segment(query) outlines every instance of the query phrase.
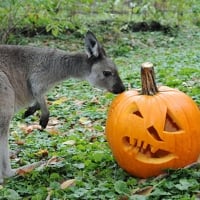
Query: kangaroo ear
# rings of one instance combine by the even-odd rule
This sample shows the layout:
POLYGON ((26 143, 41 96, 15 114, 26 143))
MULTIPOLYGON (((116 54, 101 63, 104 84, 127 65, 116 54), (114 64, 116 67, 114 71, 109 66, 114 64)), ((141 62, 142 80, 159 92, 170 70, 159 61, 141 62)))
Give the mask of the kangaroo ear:
POLYGON ((85 39, 85 49, 89 59, 91 57, 93 56, 97 58, 98 57, 103 53, 104 53, 104 51, 99 43, 96 38, 94 34, 90 31, 89 30, 86 34, 85 39))

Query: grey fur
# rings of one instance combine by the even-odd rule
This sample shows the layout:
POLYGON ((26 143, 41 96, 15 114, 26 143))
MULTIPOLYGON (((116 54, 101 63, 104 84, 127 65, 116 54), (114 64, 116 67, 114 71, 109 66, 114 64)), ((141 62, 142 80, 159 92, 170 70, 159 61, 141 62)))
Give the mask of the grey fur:
POLYGON ((16 170, 11 169, 9 157, 8 136, 9 124, 15 112, 21 108, 26 106, 30 106, 26 111, 24 115, 26 117, 32 114, 39 109, 41 110, 40 124, 44 129, 48 123, 49 113, 44 96, 47 91, 57 83, 71 77, 89 81, 93 85, 102 88, 104 88, 113 93, 120 93, 125 90, 124 86, 119 76, 115 65, 106 55, 104 50, 92 32, 87 32, 85 39, 85 43, 86 53, 81 53, 69 54, 64 51, 56 49, 31 47, 27 46, 3 45, 0 46, 0 183, 2 183, 4 177, 14 176, 16 170))

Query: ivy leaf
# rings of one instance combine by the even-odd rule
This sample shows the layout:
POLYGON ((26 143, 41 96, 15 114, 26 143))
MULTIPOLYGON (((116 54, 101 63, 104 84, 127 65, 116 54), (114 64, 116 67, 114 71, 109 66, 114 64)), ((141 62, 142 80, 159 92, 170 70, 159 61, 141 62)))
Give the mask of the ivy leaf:
POLYGON ((6 195, 4 197, 6 198, 4 199, 15 200, 21 199, 19 195, 15 190, 11 189, 7 189, 7 190, 4 195, 6 195))
POLYGON ((105 156, 103 151, 96 151, 94 152, 92 157, 93 157, 94 162, 102 162, 105 156))
POLYGON ((126 182, 120 180, 116 182, 115 181, 114 187, 115 191, 119 194, 129 194, 130 192, 130 190, 129 190, 127 185, 126 182))
POLYGON ((179 182, 179 184, 176 184, 175 187, 180 190, 183 191, 188 191, 190 187, 192 187, 197 184, 195 180, 191 181, 193 180, 181 179, 179 182))

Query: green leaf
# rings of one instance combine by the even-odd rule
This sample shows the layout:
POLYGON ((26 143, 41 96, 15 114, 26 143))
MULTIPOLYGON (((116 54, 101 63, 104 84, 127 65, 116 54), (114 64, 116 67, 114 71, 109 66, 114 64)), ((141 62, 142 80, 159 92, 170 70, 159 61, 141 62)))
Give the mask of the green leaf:
POLYGON ((189 191, 191 187, 195 186, 197 183, 198 185, 197 181, 188 179, 181 179, 179 182, 179 184, 176 184, 175 187, 180 190, 183 191, 189 191))
POLYGON ((50 188, 55 189, 60 189, 60 184, 61 183, 54 181, 50 183, 50 188))
POLYGON ((94 152, 93 153, 93 157, 92 155, 94 162, 102 162, 105 157, 105 153, 102 151, 96 151, 94 152))
POLYGON ((6 189, 8 190, 4 193, 5 197, 4 195, 5 199, 13 200, 16 200, 21 199, 19 195, 16 191, 11 189, 6 189))
POLYGON ((83 163, 75 163, 73 166, 79 169, 84 169, 85 168, 85 164, 83 163))
POLYGON ((129 194, 130 192, 130 190, 129 190, 127 185, 126 182, 120 180, 116 182, 115 181, 114 187, 115 191, 119 194, 129 194))

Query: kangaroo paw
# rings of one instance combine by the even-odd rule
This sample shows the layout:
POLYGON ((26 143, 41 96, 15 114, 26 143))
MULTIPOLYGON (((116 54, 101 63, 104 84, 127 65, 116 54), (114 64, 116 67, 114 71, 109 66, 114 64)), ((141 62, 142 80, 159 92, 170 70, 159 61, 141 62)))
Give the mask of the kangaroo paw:
POLYGON ((32 171, 36 168, 41 166, 42 165, 46 163, 46 161, 40 161, 38 162, 37 162, 27 165, 24 166, 16 169, 12 169, 5 172, 4 171, 3 178, 1 175, 0 179, 0 183, 1 185, 4 181, 4 178, 12 177, 18 175, 22 175, 22 176, 32 171))
POLYGON ((3 183, 3 179, 4 178, 7 178, 15 176, 17 172, 16 173, 16 169, 8 169, 10 170, 6 170, 3 174, 3 178, 0 179, 0 183, 3 183))
POLYGON ((46 118, 41 118, 40 120, 40 124, 43 130, 44 129, 45 129, 48 123, 49 119, 49 117, 44 117, 46 118))

